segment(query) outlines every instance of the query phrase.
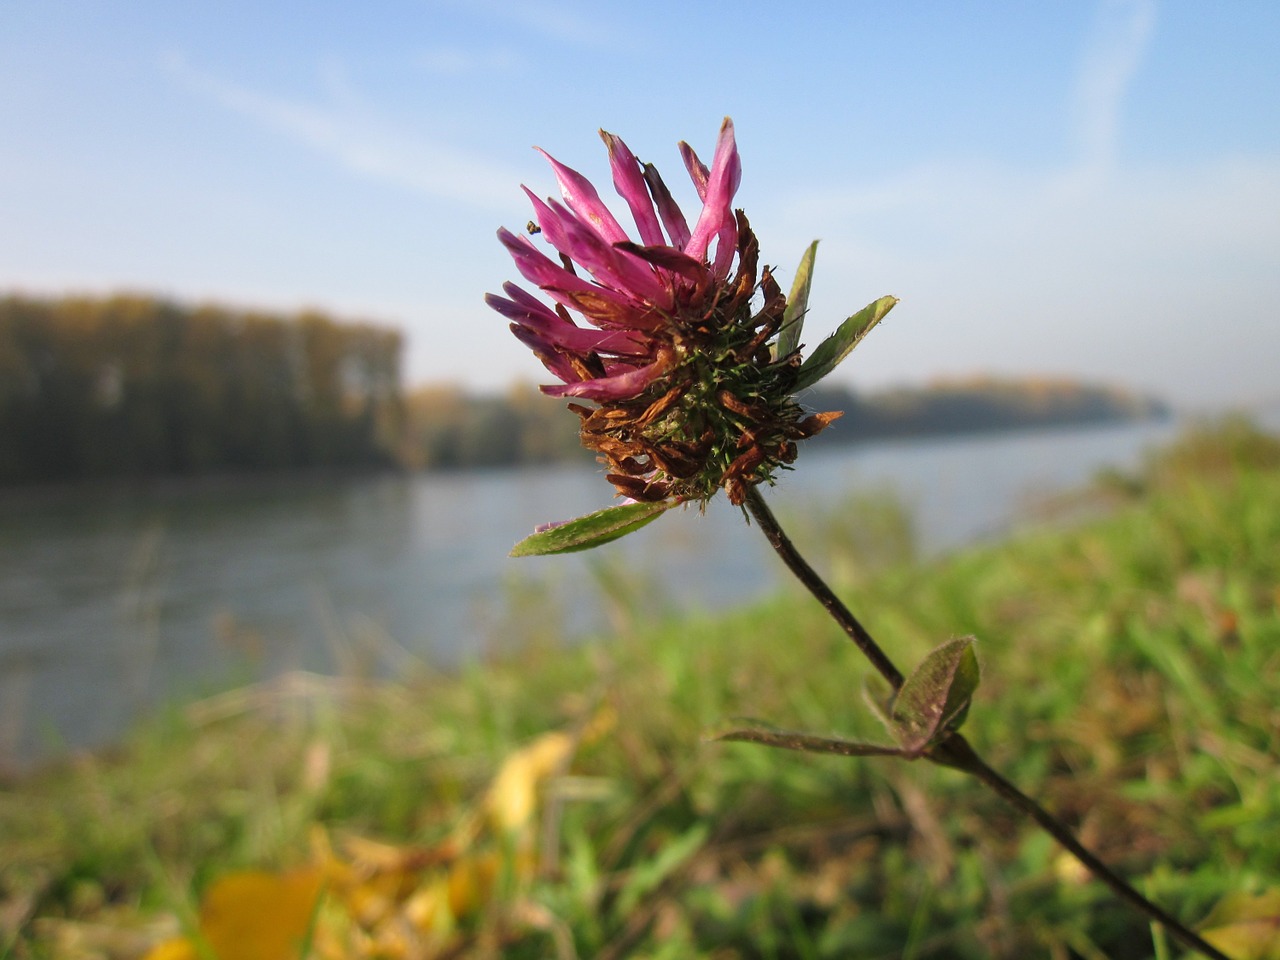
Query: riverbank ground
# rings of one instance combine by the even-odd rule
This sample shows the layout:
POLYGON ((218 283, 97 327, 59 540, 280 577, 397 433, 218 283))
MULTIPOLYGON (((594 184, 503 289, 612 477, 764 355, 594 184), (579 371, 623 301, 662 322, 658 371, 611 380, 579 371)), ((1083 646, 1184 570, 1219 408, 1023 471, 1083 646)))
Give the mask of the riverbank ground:
MULTIPOLYGON (((791 590, 726 615, 650 620, 643 596, 618 588, 618 635, 571 649, 533 648, 447 676, 425 674, 394 683, 298 675, 173 709, 146 724, 116 750, 71 760, 0 788, 0 958, 198 956, 202 943, 267 941, 259 904, 279 929, 301 915, 298 956, 691 957, 1174 957, 1173 947, 977 784, 951 771, 901 761, 807 756, 707 739, 735 717, 858 740, 884 739, 859 693, 867 667, 807 595, 791 590)), ((841 573, 837 588, 894 658, 907 665, 949 636, 976 635, 984 675, 965 732, 994 765, 1069 823, 1107 860, 1175 915, 1257 946, 1247 915, 1279 896, 1280 851, 1280 453, 1276 441, 1239 425, 1186 437, 1133 478, 1111 478, 1090 494, 1110 504, 1105 517, 918 565, 892 547, 874 575, 838 536, 814 548, 841 573)))

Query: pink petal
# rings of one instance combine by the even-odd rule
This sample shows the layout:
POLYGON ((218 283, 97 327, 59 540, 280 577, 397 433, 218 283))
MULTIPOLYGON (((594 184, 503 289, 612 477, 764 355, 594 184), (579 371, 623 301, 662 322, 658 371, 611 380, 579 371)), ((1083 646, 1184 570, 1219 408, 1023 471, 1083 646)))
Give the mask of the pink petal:
POLYGON ((539 389, 545 394, 558 397, 572 396, 602 402, 626 399, 637 396, 664 371, 665 361, 658 362, 623 373, 561 385, 544 386, 539 389))
POLYGON ((689 244, 690 232, 685 217, 666 186, 656 168, 651 164, 645 164, 643 174, 672 246, 683 249, 689 244))
POLYGON ((578 311, 584 318, 597 327, 630 330, 653 330, 666 323, 666 314, 651 305, 628 303, 619 304, 615 299, 608 299, 599 295, 605 289, 596 287, 585 291, 561 291, 549 286, 542 289, 565 306, 578 311))
POLYGON ((643 242, 647 245, 663 245, 665 240, 638 161, 625 144, 619 137, 601 130, 600 134, 608 150, 616 190, 629 206, 643 242))
POLYGON ((583 279, 556 263, 536 248, 526 237, 517 236, 504 228, 500 228, 497 235, 512 256, 520 273, 526 279, 568 306, 576 304, 571 294, 584 294, 595 300, 601 300, 621 311, 633 310, 634 306, 628 299, 615 292, 583 279))
POLYGON ((699 283, 707 279, 707 268, 705 262, 693 258, 673 247, 664 245, 643 246, 631 243, 615 244, 615 249, 629 253, 659 268, 681 276, 695 283, 699 283))
POLYGON ((639 302, 650 303, 663 310, 671 310, 674 305, 674 295, 668 283, 658 275, 649 263, 624 249, 605 243, 596 232, 555 201, 542 202, 525 188, 534 205, 536 216, 546 238, 553 246, 589 271, 597 281, 639 302))
POLYGON ((539 323, 565 325, 566 321, 539 301, 535 300, 533 304, 505 298, 489 293, 484 296, 485 304, 508 319, 521 322, 528 326, 536 326, 531 320, 537 318, 539 323))
POLYGON ((529 329, 514 323, 509 326, 512 333, 536 355, 549 372, 561 380, 570 383, 579 379, 577 373, 567 359, 548 342, 529 329))
MULTIPOLYGON (((650 306, 646 305, 638 309, 628 305, 619 307, 619 322, 612 324, 610 329, 620 329, 626 331, 637 331, 650 329, 662 322, 662 316, 650 306)), ((564 295, 556 300, 562 305, 556 315, 569 324, 564 306, 572 306, 584 314, 584 318, 598 326, 599 317, 589 315, 580 308, 579 299, 591 298, 591 293, 570 293, 566 291, 560 291, 564 295)), ((508 282, 503 285, 504 291, 512 301, 518 304, 524 304, 535 310, 546 305, 514 283, 508 282)), ((546 293, 554 292, 552 288, 543 288, 546 293)), ((591 285, 591 291, 597 291, 601 289, 591 285)), ((591 307, 599 307, 598 302, 591 307)))
POLYGON ((537 309, 488 293, 485 297, 486 304, 519 326, 533 332, 550 344, 582 355, 605 352, 617 355, 642 356, 648 352, 648 343, 644 338, 625 330, 603 331, 579 327, 565 320, 536 300, 537 309))
POLYGON ((557 161, 540 148, 534 148, 539 150, 552 166, 560 186, 563 197, 568 207, 591 225, 598 234, 610 243, 628 239, 625 232, 601 200, 593 185, 582 175, 557 161))
POLYGON ((700 160, 690 145, 682 141, 677 145, 684 163, 700 199, 705 202, 709 177, 709 170, 700 160))
POLYGON ((711 272, 718 278, 722 279, 727 276, 731 261, 737 249, 738 237, 737 217, 731 215, 717 234, 717 243, 715 260, 711 272))
MULTIPOLYGON (((684 252, 704 259, 713 236, 719 235, 723 238, 731 229, 736 238, 736 225, 732 209, 732 200, 741 180, 741 163, 736 146, 732 121, 724 118, 709 177, 703 209, 684 252)), ((724 252, 719 250, 716 263, 719 269, 724 252)), ((727 258, 723 264, 727 270, 727 258)))
POLYGON ((539 299, 514 283, 508 281, 503 284, 503 290, 511 300, 532 310, 546 306, 539 299))

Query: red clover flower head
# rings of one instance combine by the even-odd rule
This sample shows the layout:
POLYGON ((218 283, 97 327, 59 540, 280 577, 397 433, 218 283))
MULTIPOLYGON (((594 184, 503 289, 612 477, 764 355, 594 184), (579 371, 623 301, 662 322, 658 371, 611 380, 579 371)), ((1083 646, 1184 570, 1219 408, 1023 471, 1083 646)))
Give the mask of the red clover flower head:
POLYGON ((639 162, 621 139, 603 131, 615 187, 633 216, 639 243, 621 226, 585 177, 546 154, 558 181, 563 201, 540 199, 526 188, 536 218, 527 231, 550 244, 554 259, 529 238, 500 228, 498 235, 522 276, 550 299, 550 305, 513 283, 503 284, 504 296, 488 294, 485 302, 509 320, 513 332, 561 383, 541 387, 545 394, 573 399, 583 445, 597 453, 618 493, 638 501, 694 500, 704 504, 723 486, 732 504, 742 504, 751 485, 774 480, 774 472, 796 459, 796 441, 814 435, 841 414, 806 414, 794 399, 801 362, 798 348, 779 356, 778 339, 788 302, 767 266, 758 271, 758 243, 743 212, 731 206, 742 175, 732 122, 724 119, 710 168, 683 142, 678 146, 703 208, 691 227, 655 167, 639 162))

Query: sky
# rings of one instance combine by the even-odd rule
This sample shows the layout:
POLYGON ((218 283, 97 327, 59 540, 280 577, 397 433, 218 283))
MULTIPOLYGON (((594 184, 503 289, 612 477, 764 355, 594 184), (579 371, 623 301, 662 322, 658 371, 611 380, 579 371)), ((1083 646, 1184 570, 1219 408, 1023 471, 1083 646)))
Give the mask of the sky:
POLYGON ((609 4, 584 0, 397 0, 393 2, 6 0, 0 4, 0 291, 37 294, 137 292, 271 310, 313 308, 406 331, 405 379, 489 390, 548 377, 481 299, 517 273, 495 237, 498 226, 520 229, 532 213, 520 184, 545 197, 557 188, 536 144, 612 193, 599 127, 622 136, 636 154, 661 168, 687 211, 697 208, 675 145, 686 139, 709 161, 722 116, 733 116, 744 169, 739 198, 785 290, 806 244, 821 240, 805 338, 811 346, 846 316, 885 293, 902 301, 833 377, 866 390, 981 374, 1081 378, 1155 393, 1185 411, 1280 402, 1280 3, 1135 0, 740 2, 609 4))

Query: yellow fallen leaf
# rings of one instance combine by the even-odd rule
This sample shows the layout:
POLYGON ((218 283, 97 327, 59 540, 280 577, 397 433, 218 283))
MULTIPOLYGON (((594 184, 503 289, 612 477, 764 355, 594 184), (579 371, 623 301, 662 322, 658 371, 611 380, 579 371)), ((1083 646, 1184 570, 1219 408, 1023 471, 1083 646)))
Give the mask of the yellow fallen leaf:
POLYGON ((567 765, 575 748, 575 739, 567 733, 557 731, 544 734, 506 759, 491 785, 485 801, 485 807, 492 823, 508 834, 520 832, 529 824, 537 805, 538 788, 543 780, 562 771, 567 765))
POLYGON ((506 757, 481 801, 464 816, 446 840, 432 846, 400 846, 357 837, 344 837, 336 854, 325 831, 318 826, 312 832, 314 866, 284 874, 250 871, 223 876, 207 890, 200 911, 200 945, 186 938, 167 941, 152 949, 145 960, 299 960, 315 925, 310 955, 324 960, 429 956, 459 937, 459 920, 477 915, 493 903, 503 877, 528 878, 536 867, 532 828, 544 782, 566 770, 580 742, 600 738, 617 723, 615 713, 603 709, 575 734, 557 731, 544 734, 506 757), (327 888, 322 910, 318 900, 327 888))
POLYGON ((211 886, 203 901, 200 918, 201 932, 219 960, 297 960, 305 943, 324 880, 323 869, 310 867, 282 874, 248 871, 227 875, 211 886))
POLYGON ((1229 894, 1218 903, 1201 927, 1201 933, 1205 940, 1236 960, 1280 960, 1280 888, 1272 888, 1258 894, 1239 892, 1229 894))
MULTIPOLYGON (((219 879, 206 892, 200 911, 200 934, 213 956, 220 960, 298 960, 302 953, 323 883, 323 871, 319 868, 309 868, 282 874, 251 871, 230 874, 219 879)), ((148 953, 145 960, 200 960, 204 956, 190 939, 180 938, 162 943, 148 953)))
POLYGON ((175 938, 158 944, 145 954, 143 960, 200 960, 198 952, 190 940, 186 938, 175 938))
POLYGON ((501 860, 496 852, 490 851, 483 854, 471 854, 456 861, 449 871, 447 887, 449 909, 454 917, 462 917, 479 911, 492 896, 501 867, 501 860))
POLYGON ((406 901, 404 908, 404 917, 421 933, 444 938, 453 932, 457 915, 452 909, 450 903, 449 880, 444 876, 438 876, 425 884, 406 901))

